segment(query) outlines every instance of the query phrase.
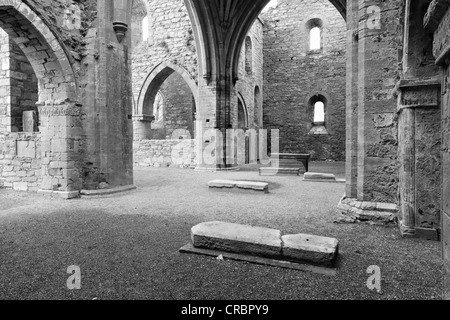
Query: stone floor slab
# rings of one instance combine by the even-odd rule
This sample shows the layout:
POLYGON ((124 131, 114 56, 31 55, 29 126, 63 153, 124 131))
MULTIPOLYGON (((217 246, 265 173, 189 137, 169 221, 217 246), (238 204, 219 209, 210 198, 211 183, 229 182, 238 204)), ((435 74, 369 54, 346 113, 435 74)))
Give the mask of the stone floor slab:
POLYGON ((260 191, 268 193, 269 191, 269 184, 267 183, 261 182, 243 181, 221 180, 213 180, 208 183, 209 187, 212 188, 230 188, 228 189, 235 188, 244 189, 249 190, 260 191))
POLYGON ((192 228, 191 233, 192 242, 195 248, 199 248, 223 251, 227 252, 252 255, 273 258, 280 258, 282 250, 281 231, 267 228, 255 227, 215 221, 216 222, 208 222, 200 224, 192 228))
POLYGON ((304 174, 304 180, 313 181, 328 181, 335 182, 336 180, 336 176, 332 174, 316 173, 309 172, 304 174))
POLYGON ((316 265, 327 266, 332 266, 334 263, 338 255, 339 246, 339 242, 337 239, 303 234, 299 234, 295 235, 287 235, 282 237, 283 243, 283 255, 287 260, 302 261, 316 265))

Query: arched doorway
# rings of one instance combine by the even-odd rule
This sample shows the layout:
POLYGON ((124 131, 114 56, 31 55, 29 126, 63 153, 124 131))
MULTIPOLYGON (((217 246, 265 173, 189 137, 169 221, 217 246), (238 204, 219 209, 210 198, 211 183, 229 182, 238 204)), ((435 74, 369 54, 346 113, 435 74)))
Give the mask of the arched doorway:
POLYGON ((195 121, 197 94, 197 86, 195 82, 183 68, 167 63, 162 63, 151 72, 144 83, 139 95, 137 105, 134 112, 135 123, 135 138, 140 139, 158 139, 156 140, 170 139, 172 133, 176 130, 184 129, 190 133, 192 138, 195 134, 195 121), (154 113, 159 111, 159 115, 154 113))
MULTIPOLYGON (((36 181, 31 182, 25 181, 14 182, 13 189, 55 191, 69 194, 73 191, 81 189, 81 177, 76 169, 81 167, 80 155, 74 153, 73 146, 81 141, 81 134, 77 135, 73 132, 81 132, 81 123, 77 120, 81 113, 81 106, 77 101, 77 84, 66 52, 63 46, 46 24, 29 6, 21 1, 0 1, 0 27, 5 31, 10 42, 14 44, 9 54, 23 58, 23 77, 10 68, 10 84, 15 84, 17 92, 23 98, 28 94, 19 87, 28 82, 30 95, 28 101, 23 104, 23 108, 14 110, 8 114, 13 120, 7 118, 6 123, 14 121, 16 125, 1 127, 0 131, 12 131, 13 127, 20 131, 24 131, 24 123, 19 120, 24 112, 33 111, 39 115, 40 131, 36 127, 36 119, 29 118, 34 128, 24 135, 9 135, 9 139, 15 139, 17 162, 27 158, 38 159, 42 162, 42 175, 36 177, 36 181), (66 159, 71 159, 74 170, 68 170, 68 160, 61 159, 61 154, 67 155, 66 159), (21 78, 23 83, 19 84, 15 78, 21 78), (39 149, 37 144, 39 140, 41 144, 39 149), (24 137, 28 142, 23 144, 24 137), (71 127, 65 127, 68 122, 71 127)), ((14 104, 9 104, 7 108, 15 108, 14 104)), ((5 123, 4 119, 0 119, 0 123, 5 123)), ((6 118, 2 114, 0 118, 6 118)))

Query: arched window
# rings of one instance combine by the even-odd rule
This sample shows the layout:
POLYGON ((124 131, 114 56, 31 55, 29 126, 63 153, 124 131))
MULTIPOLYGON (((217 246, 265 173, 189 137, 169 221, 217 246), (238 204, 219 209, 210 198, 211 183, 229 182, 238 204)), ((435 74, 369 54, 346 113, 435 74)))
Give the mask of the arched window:
POLYGON ((327 126, 327 108, 328 102, 326 97, 320 94, 314 96, 310 99, 308 103, 309 107, 308 112, 310 118, 312 122, 308 126, 310 129, 309 135, 328 135, 327 126))
POLYGON ((142 39, 144 42, 148 41, 149 37, 149 20, 148 16, 145 16, 142 21, 142 39))
POLYGON ((325 104, 321 101, 319 101, 315 103, 314 108, 314 124, 321 124, 325 123, 325 104))
POLYGON ((309 44, 308 51, 318 51, 322 49, 323 47, 323 22, 322 20, 318 18, 314 18, 314 19, 309 20, 306 25, 307 33, 308 31, 309 40, 309 44))
POLYGON ((248 36, 247 35, 245 42, 245 69, 248 74, 252 74, 253 62, 253 54, 252 41, 250 37, 248 36))
POLYGON ((322 38, 321 40, 322 31, 319 27, 315 27, 310 30, 310 49, 311 51, 316 50, 320 50, 322 46, 322 38))

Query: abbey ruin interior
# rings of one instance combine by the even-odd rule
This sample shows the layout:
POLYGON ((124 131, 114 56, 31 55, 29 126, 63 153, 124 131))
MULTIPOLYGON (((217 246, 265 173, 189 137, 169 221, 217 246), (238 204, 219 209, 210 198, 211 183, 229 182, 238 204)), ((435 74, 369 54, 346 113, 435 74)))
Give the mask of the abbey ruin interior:
MULTIPOLYGON (((444 296, 450 300, 450 88, 448 83, 450 58, 450 0, 277 0, 50 0, 38 1, 0 0, 0 192, 27 193, 76 201, 84 196, 129 192, 142 186, 136 180, 146 170, 176 170, 180 176, 192 171, 198 176, 211 172, 230 174, 252 165, 260 169, 263 154, 306 155, 312 163, 341 163, 345 174, 345 195, 334 204, 343 221, 370 224, 369 228, 390 227, 406 242, 414 239, 439 242, 445 267, 444 296), (243 133, 244 144, 229 148, 234 137, 243 133), (253 132, 258 136, 255 150, 252 146, 253 132), (261 153, 263 141, 270 145, 261 153)), ((301 179, 294 175, 282 181, 301 179)), ((252 181, 263 178, 255 174, 252 181)))

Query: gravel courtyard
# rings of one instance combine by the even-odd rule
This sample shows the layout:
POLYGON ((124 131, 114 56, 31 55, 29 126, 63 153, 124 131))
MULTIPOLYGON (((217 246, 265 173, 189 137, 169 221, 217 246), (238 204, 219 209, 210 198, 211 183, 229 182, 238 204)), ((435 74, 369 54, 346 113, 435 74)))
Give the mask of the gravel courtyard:
MULTIPOLYGON (((442 290, 442 268, 440 243, 413 239, 402 239, 396 229, 363 225, 336 224, 336 206, 345 191, 345 184, 304 182, 299 177, 260 177, 253 168, 231 173, 200 173, 190 170, 141 168, 135 171, 135 183, 137 190, 104 198, 86 198, 68 201, 43 197, 39 195, 0 190, 0 299, 148 299, 191 300, 202 299, 251 300, 354 299, 440 299, 442 290), (281 229, 282 233, 305 233, 339 238, 341 244, 338 273, 336 277, 231 261, 220 261, 213 258, 178 253, 179 249, 190 241, 190 228, 198 223, 215 220, 281 229), (234 179, 270 182, 271 194, 265 194, 247 191, 230 191, 208 190, 207 182, 213 179, 234 179), (382 294, 368 290, 366 284, 369 277, 365 270, 372 265, 380 266, 382 273, 382 294), (82 290, 69 291, 66 286, 67 268, 72 265, 80 266, 82 274, 82 290)), ((343 177, 343 166, 313 164, 313 168, 343 177)))

